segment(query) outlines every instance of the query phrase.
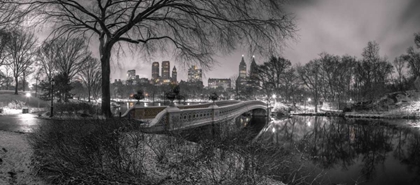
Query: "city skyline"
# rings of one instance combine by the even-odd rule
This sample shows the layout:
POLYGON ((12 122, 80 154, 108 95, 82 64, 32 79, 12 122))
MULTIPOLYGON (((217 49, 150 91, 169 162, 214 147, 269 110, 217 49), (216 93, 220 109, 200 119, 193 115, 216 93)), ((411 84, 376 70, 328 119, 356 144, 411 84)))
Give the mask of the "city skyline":
MULTIPOLYGON (((290 5, 289 9, 293 11, 297 19, 298 30, 296 40, 286 42, 287 45, 282 52, 283 57, 291 61, 293 65, 306 63, 313 59, 318 58, 321 52, 326 52, 337 55, 344 55, 346 54, 360 58, 363 49, 369 41, 376 41, 380 47, 380 55, 388 57, 390 63, 396 57, 405 52, 408 47, 413 45, 413 35, 420 31, 420 24, 417 23, 420 18, 420 11, 417 10, 420 6, 420 1, 412 0, 403 0, 399 1, 385 0, 353 1, 317 0, 310 3, 300 0, 290 5)), ((186 81, 187 77, 188 66, 184 66, 169 56, 159 56, 148 59, 143 59, 137 56, 129 56, 125 58, 121 58, 123 64, 118 65, 114 64, 115 70, 111 71, 111 79, 122 78, 128 69, 136 69, 141 77, 145 77, 150 78, 151 73, 150 68, 152 61, 163 61, 167 60, 178 66, 178 81, 182 80, 186 81)), ((231 78, 230 74, 235 73, 231 70, 237 71, 241 58, 241 55, 245 55, 245 62, 249 66, 252 56, 255 55, 257 65, 268 60, 268 56, 262 56, 257 53, 251 53, 243 49, 238 49, 227 55, 219 55, 214 57, 218 64, 208 71, 203 70, 203 81, 206 85, 208 77, 220 76, 220 78, 231 78)))

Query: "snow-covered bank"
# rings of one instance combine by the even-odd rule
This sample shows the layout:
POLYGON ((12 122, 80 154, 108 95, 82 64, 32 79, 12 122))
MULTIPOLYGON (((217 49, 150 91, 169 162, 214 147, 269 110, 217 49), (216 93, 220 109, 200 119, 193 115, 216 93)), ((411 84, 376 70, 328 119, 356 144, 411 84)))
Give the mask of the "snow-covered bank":
POLYGON ((12 132, 0 131, 0 184, 25 184, 30 185, 34 184, 41 185, 45 184, 34 175, 32 171, 31 162, 31 157, 33 152, 28 142, 26 134, 16 133, 12 132))

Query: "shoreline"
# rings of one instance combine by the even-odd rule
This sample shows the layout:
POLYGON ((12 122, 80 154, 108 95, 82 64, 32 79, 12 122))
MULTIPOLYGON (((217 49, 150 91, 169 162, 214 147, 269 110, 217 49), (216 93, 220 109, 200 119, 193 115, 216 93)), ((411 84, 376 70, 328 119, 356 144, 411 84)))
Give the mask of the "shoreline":
POLYGON ((344 113, 340 112, 316 112, 318 113, 312 112, 308 112, 306 113, 292 113, 289 115, 296 116, 321 116, 334 117, 353 118, 357 118, 378 119, 408 119, 415 120, 420 119, 420 113, 416 113, 406 114, 402 113, 382 112, 371 113, 355 112, 348 112, 344 113))

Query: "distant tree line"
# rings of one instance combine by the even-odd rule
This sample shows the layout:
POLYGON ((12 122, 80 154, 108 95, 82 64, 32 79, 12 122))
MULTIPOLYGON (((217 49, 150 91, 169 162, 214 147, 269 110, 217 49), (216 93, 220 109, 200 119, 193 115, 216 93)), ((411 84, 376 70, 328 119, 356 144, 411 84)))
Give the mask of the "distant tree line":
POLYGON ((98 59, 92 57, 83 39, 65 37, 54 39, 47 39, 38 46, 37 39, 33 33, 19 27, 11 29, 0 29, 0 89, 7 89, 14 88, 15 94, 18 94, 18 90, 25 91, 28 87, 27 79, 32 73, 36 81, 35 85, 33 86, 36 91, 40 91, 41 98, 47 99, 51 99, 51 90, 52 80, 56 81, 55 82, 53 95, 60 101, 67 102, 74 94, 83 95, 90 101, 90 97, 99 97, 101 77, 99 63, 98 59), (75 87, 80 86, 79 91, 73 91, 75 87))
POLYGON ((257 81, 257 86, 252 87, 249 91, 245 92, 247 96, 251 98, 261 94, 270 97, 274 94, 285 102, 298 102, 307 101, 308 97, 312 98, 312 102, 316 105, 322 101, 342 102, 355 101, 361 102, 374 100, 389 92, 413 90, 415 81, 420 75, 420 33, 415 35, 415 47, 409 47, 405 53, 395 58, 391 63, 388 58, 379 56, 380 46, 374 41, 370 41, 361 53, 361 58, 347 55, 340 56, 331 54, 324 52, 320 54, 318 58, 314 59, 303 65, 292 66, 290 61, 281 57, 271 57, 268 61, 258 65, 258 75, 251 81, 257 81))

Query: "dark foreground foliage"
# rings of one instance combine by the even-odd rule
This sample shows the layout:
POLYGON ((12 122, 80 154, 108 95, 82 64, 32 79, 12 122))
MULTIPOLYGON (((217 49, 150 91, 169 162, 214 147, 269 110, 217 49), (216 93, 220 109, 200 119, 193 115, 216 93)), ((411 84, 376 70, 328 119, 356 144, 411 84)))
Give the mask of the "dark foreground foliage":
POLYGON ((226 139, 202 140, 195 142, 188 141, 177 135, 158 135, 146 134, 139 132, 134 124, 126 121, 118 120, 69 120, 45 123, 29 138, 34 151, 33 164, 38 175, 51 184, 186 184, 282 184, 280 181, 290 184, 308 184, 313 183, 313 176, 308 174, 298 162, 294 154, 281 147, 247 144, 246 140, 252 139, 233 135, 226 139))
MULTIPOLYGON (((140 171, 134 169, 126 158, 129 155, 120 141, 125 132, 134 129, 129 123, 112 120, 107 121, 99 120, 71 120, 67 121, 55 121, 51 123, 44 123, 31 137, 31 144, 34 150, 34 158, 33 163, 37 170, 39 175, 52 184, 116 184, 120 183, 127 184, 132 184, 143 181, 140 171)), ((137 134, 133 134, 132 137, 141 137, 137 134)))

